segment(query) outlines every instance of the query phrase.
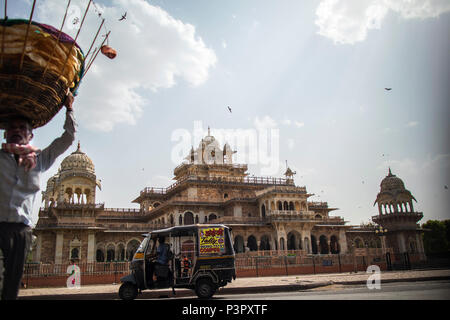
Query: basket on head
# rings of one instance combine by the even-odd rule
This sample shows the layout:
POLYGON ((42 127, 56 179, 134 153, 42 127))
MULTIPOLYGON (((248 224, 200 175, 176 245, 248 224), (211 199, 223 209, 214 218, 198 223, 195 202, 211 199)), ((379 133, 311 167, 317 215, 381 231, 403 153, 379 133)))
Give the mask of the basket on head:
POLYGON ((42 126, 49 122, 60 110, 69 91, 75 94, 84 70, 84 56, 81 49, 72 38, 50 26, 33 22, 28 27, 29 21, 25 20, 0 20, 0 128, 5 128, 3 124, 13 117, 20 116, 28 118, 34 128, 42 126))

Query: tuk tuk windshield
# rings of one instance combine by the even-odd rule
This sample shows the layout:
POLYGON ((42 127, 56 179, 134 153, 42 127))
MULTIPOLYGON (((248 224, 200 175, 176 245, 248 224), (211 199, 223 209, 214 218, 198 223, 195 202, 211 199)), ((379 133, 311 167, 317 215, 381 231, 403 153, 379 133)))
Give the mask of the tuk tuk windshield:
POLYGON ((145 237, 139 246, 136 252, 140 253, 144 252, 146 246, 149 240, 149 236, 145 237))

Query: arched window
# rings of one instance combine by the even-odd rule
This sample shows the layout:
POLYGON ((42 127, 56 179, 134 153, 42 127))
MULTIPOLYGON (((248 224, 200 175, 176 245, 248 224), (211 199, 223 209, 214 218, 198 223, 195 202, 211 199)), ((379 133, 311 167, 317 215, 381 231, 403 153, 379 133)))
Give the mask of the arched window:
POLYGON ((264 204, 261 206, 261 214, 262 218, 265 218, 266 216, 266 208, 264 204))
POLYGON ((364 244, 362 240, 360 238, 356 238, 354 241, 355 244, 355 248, 364 248, 364 244))
POLYGON ((217 216, 213 213, 211 213, 208 218, 208 219, 211 223, 211 221, 217 219, 217 216))
POLYGON ((97 249, 96 254, 96 261, 99 262, 104 262, 105 258, 103 251, 101 249, 97 249))
POLYGON ((278 201, 277 204, 278 210, 283 210, 283 206, 281 201, 278 201))
POLYGON ((71 251, 71 259, 79 259, 79 248, 73 248, 71 251))
POLYGON ((283 205, 283 209, 285 210, 289 210, 289 205, 287 201, 284 201, 283 205))
POLYGON ((295 210, 294 205, 295 204, 291 201, 290 203, 289 201, 289 210, 294 211, 295 210))
POLYGON ((179 225, 183 225, 183 219, 181 214, 179 217, 179 225))
POLYGON ((282 236, 280 239, 280 250, 285 250, 285 240, 282 236))
POLYGON ((195 223, 198 224, 199 222, 199 218, 197 214, 195 217, 195 223))
POLYGON ((125 251, 124 246, 123 244, 119 244, 117 248, 117 260, 122 261, 126 260, 125 259, 125 251))
POLYGON ((107 261, 114 261, 115 259, 115 249, 113 245, 109 245, 107 249, 107 261))

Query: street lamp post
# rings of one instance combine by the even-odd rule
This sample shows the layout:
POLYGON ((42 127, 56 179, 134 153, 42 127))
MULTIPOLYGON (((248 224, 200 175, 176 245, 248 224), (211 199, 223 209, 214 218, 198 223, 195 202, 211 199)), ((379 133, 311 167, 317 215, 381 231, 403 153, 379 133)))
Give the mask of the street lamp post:
POLYGON ((386 228, 384 228, 380 225, 375 231, 376 235, 380 236, 381 239, 382 251, 383 256, 385 256, 387 267, 389 271, 391 268, 390 261, 390 257, 389 253, 386 252, 386 247, 385 238, 388 231, 388 229, 386 228))
POLYGON ((375 231, 375 233, 381 237, 382 247, 382 251, 384 255, 386 251, 385 239, 385 236, 388 231, 388 229, 384 228, 381 226, 379 226, 375 231))

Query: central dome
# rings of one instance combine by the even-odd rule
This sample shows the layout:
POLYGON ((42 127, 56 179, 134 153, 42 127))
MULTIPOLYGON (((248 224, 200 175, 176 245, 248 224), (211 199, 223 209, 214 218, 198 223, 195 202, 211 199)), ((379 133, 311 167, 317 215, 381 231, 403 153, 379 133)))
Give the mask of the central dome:
POLYGON ((61 172, 68 171, 86 171, 90 173, 95 174, 95 167, 92 160, 83 152, 81 151, 80 147, 80 143, 78 143, 77 150, 63 160, 60 167, 61 172))

